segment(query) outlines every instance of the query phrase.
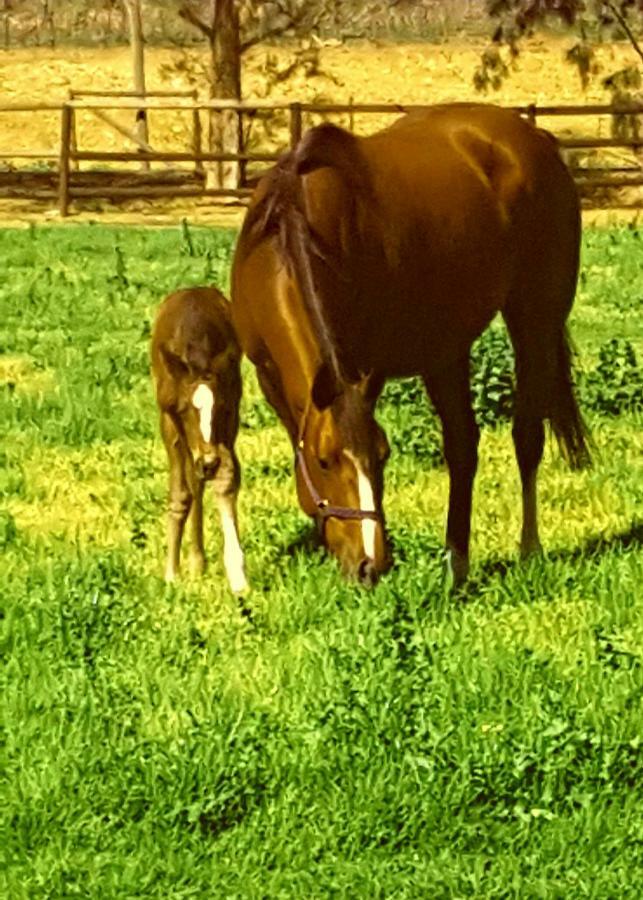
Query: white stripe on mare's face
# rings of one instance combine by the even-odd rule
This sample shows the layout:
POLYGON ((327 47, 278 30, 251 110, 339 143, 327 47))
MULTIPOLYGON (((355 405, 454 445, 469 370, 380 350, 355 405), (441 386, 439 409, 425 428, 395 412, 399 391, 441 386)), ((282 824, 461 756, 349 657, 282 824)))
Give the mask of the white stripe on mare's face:
POLYGON ((205 442, 210 443, 212 436, 212 413, 214 405, 214 397, 211 388, 202 383, 197 386, 194 392, 192 399, 192 403, 199 413, 201 433, 205 442))
MULTIPOLYGON (((360 509, 366 511, 375 511, 375 504, 373 491, 371 483, 369 479, 364 472, 359 462, 353 454, 347 450, 346 455, 355 466, 357 474, 360 509)), ((376 522, 372 519, 361 519, 361 525, 362 537, 365 556, 371 560, 375 559, 375 548, 376 522)))

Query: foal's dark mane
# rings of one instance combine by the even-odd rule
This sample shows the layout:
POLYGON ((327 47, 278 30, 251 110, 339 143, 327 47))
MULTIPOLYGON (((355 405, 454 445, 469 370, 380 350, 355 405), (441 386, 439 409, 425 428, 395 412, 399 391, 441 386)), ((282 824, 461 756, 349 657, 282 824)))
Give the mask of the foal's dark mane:
POLYGON ((328 364, 336 378, 346 381, 346 373, 338 352, 338 342, 329 322, 324 303, 315 281, 312 261, 317 258, 341 279, 343 263, 314 230, 307 218, 302 176, 319 168, 331 167, 339 173, 347 190, 354 193, 358 202, 369 197, 369 176, 355 136, 333 125, 325 124, 309 130, 295 150, 285 153, 264 179, 261 195, 247 214, 241 233, 244 250, 246 256, 261 242, 271 237, 275 239, 280 257, 291 274, 297 278, 304 303, 317 337, 323 362, 328 364))

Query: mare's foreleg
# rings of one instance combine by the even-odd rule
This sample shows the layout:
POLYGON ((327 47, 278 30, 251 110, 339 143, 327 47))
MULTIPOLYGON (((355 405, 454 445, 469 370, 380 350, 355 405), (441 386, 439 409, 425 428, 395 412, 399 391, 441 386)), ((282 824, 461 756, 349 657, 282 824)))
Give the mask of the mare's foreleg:
POLYGON ((180 564, 180 551, 185 524, 192 505, 192 494, 185 473, 187 462, 186 455, 178 431, 169 414, 161 412, 161 432, 168 456, 169 466, 169 491, 167 529, 167 552, 165 572, 165 581, 174 581, 178 575, 180 564))
POLYGON ((224 566, 229 584, 233 594, 244 594, 249 588, 245 572, 245 561, 239 538, 237 518, 237 500, 240 482, 240 467, 234 449, 225 448, 221 455, 221 464, 213 482, 216 503, 219 511, 224 543, 224 566))
POLYGON ((425 384, 431 400, 442 422, 444 452, 448 467, 450 480, 449 501, 446 532, 447 559, 453 586, 457 587, 463 583, 467 576, 469 568, 469 549, 473 485, 477 467, 479 431, 472 408, 469 379, 469 361, 468 356, 447 369, 424 378, 425 384))

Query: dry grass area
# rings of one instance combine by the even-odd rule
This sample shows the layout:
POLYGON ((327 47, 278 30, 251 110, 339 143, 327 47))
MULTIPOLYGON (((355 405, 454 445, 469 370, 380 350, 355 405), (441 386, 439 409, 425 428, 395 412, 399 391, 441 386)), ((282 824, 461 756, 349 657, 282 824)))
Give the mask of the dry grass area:
MULTIPOLYGON (((319 76, 309 78, 299 69, 290 78, 270 88, 270 72, 287 66, 293 57, 287 47, 256 48, 247 59, 243 92, 247 98, 296 99, 312 101, 426 103, 463 100, 474 98, 473 77, 484 43, 473 39, 464 43, 428 44, 388 44, 358 43, 326 47, 322 52, 319 76)), ((11 50, 0 53, 0 80, 3 102, 65 101, 70 89, 117 90, 131 88, 131 65, 128 47, 11 50)), ((487 95, 486 100, 506 104, 608 102, 599 78, 584 92, 576 72, 563 58, 570 41, 560 38, 534 38, 518 61, 514 73, 499 93, 487 95)), ((58 113, 10 113, 1 113, 0 151, 16 153, 26 149, 57 153, 60 125, 58 113)), ((206 58, 204 51, 149 47, 147 58, 147 89, 182 90, 195 87, 205 95, 195 77, 206 58)), ((190 113, 155 111, 149 115, 151 144, 159 149, 185 150, 190 143, 191 121, 190 113)), ((131 149, 124 138, 89 112, 77 115, 78 148, 108 150, 131 149)), ((568 119, 541 123, 560 132, 609 135, 609 119, 584 121, 568 119)), ((627 44, 605 45, 597 55, 604 74, 624 66, 632 53, 627 44)), ((385 125, 390 116, 355 116, 355 129, 364 132, 385 125)), ((274 146, 281 140, 278 132, 272 140, 254 130, 253 145, 274 146)), ((126 126, 132 126, 132 112, 113 112, 113 116, 126 126)), ((17 218, 29 217, 29 204, 12 205, 17 218)), ((175 208, 154 206, 155 213, 176 216, 175 208)), ((143 212, 134 205, 129 211, 135 216, 143 212)), ((195 204, 181 204, 181 209, 195 209, 195 204)))
MULTIPOLYGON (((270 98, 347 102, 352 98, 364 102, 428 103, 470 99, 475 95, 472 82, 484 43, 469 41, 465 44, 354 44, 329 47, 322 50, 320 75, 311 79, 299 71, 271 91, 270 98)), ((131 65, 128 47, 112 48, 65 48, 54 51, 45 48, 5 51, 0 56, 0 80, 3 102, 63 102, 71 89, 131 89, 131 65)), ((563 60, 568 40, 549 38, 532 40, 502 91, 487 98, 504 104, 595 102, 607 99, 599 80, 583 92, 575 70, 563 60)), ((147 89, 184 90, 195 86, 189 78, 199 60, 205 61, 205 52, 150 47, 147 56, 147 89)), ((58 115, 4 114, 0 135, 0 149, 35 148, 55 150, 59 135, 58 115)), ((287 48, 258 48, 249 56, 243 89, 247 98, 266 97, 270 58, 284 69, 291 57, 287 48)), ((151 131, 155 145, 179 147, 189 122, 178 115, 151 114, 151 131)), ((121 145, 123 139, 98 120, 88 116, 79 122, 79 143, 83 148, 104 149, 121 145)), ((607 45, 600 50, 597 58, 606 73, 625 65, 631 52, 626 44, 607 45)))

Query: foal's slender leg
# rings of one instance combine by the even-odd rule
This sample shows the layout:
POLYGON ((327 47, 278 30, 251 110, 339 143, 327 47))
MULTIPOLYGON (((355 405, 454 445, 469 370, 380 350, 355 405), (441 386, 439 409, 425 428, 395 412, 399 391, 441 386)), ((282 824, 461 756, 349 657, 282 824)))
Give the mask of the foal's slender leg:
POLYGON ((221 454, 221 464, 214 481, 214 487, 216 502, 219 510, 224 542, 224 566, 230 587, 233 593, 242 594, 248 591, 249 587, 245 573, 245 559, 239 540, 237 518, 237 499, 240 481, 240 468, 235 452, 231 450, 221 454))
POLYGON ((190 519, 192 543, 190 555, 190 568, 193 574, 200 575, 205 571, 206 562, 204 549, 203 534, 203 503, 204 483, 202 480, 194 478, 194 483, 192 488, 193 500, 190 519))
POLYGON ((477 467, 479 431, 472 408, 469 380, 469 361, 467 357, 437 375, 426 376, 424 381, 431 400, 442 422, 444 451, 449 470, 450 486, 446 536, 449 566, 454 587, 461 585, 467 577, 469 566, 469 547, 473 484, 477 467))
POLYGON ((167 553, 165 575, 166 581, 174 581, 178 574, 180 562, 180 550, 184 528, 192 503, 192 495, 185 475, 186 457, 179 434, 169 414, 161 413, 161 431, 169 461, 169 491, 167 533, 167 553))

